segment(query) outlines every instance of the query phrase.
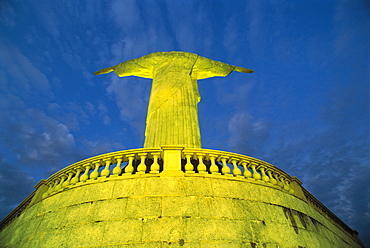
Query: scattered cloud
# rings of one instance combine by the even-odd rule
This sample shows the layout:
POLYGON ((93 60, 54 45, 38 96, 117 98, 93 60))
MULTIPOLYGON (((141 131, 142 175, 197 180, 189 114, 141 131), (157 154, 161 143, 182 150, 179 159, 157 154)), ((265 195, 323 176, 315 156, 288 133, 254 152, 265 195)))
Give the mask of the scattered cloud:
POLYGON ((0 167, 0 219, 4 218, 8 214, 21 202, 32 192, 33 187, 37 182, 35 179, 28 175, 25 171, 21 169, 17 166, 6 162, 6 158, 2 157, 1 156, 0 161, 1 166, 0 167))
POLYGON ((41 91, 51 96, 50 86, 48 78, 34 65, 30 59, 23 55, 23 53, 15 46, 1 38, 0 43, 0 50, 2 51, 2 55, 0 58, 0 64, 3 69, 2 71, 2 75, 5 75, 6 79, 3 83, 10 81, 15 81, 18 83, 15 85, 7 85, 5 84, 0 87, 2 87, 9 90, 13 92, 20 92, 18 91, 26 92, 29 94, 34 94, 37 92, 41 91))
POLYGON ((111 119, 108 114, 108 111, 106 106, 103 102, 99 102, 98 105, 99 114, 100 118, 102 118, 104 124, 107 125, 111 124, 111 119))
POLYGON ((260 120, 256 120, 251 116, 243 112, 235 114, 230 120, 229 123, 229 128, 230 136, 228 145, 232 151, 242 152, 249 155, 257 155, 263 150, 266 143, 269 137, 269 128, 268 124, 260 120))
POLYGON ((112 17, 115 22, 116 25, 120 27, 123 32, 129 32, 136 31, 137 27, 140 26, 139 24, 141 20, 141 14, 139 10, 137 5, 137 1, 131 0, 122 1, 118 0, 116 0, 111 2, 111 9, 112 17))
POLYGON ((137 130, 143 130, 144 128, 146 112, 147 112, 147 104, 149 97, 149 93, 151 85, 151 80, 145 79, 140 79, 132 77, 126 78, 120 78, 115 74, 110 77, 111 82, 107 88, 107 93, 112 96, 113 96, 120 110, 120 115, 122 120, 128 122, 132 126, 137 128, 137 130))

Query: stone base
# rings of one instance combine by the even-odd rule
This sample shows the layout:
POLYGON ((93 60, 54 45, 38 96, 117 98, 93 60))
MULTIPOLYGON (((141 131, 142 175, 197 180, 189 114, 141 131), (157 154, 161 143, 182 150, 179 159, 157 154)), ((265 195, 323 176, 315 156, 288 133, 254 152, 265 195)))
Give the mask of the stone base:
POLYGON ((37 203, 26 210, 0 233, 0 247, 106 247, 228 247, 307 247, 361 247, 351 236, 301 199, 269 185, 239 179, 214 176, 185 174, 181 177, 169 177, 149 176, 125 178, 108 178, 104 181, 81 184, 50 196, 37 203))

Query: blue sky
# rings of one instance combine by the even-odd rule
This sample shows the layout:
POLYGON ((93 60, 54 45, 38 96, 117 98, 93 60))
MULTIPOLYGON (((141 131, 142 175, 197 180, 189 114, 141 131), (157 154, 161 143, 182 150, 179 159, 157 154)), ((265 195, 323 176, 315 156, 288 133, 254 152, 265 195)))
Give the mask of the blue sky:
POLYGON ((225 78, 215 78, 198 81, 202 100, 198 105, 203 147, 242 153, 271 163, 301 180, 306 188, 353 229, 359 231, 363 242, 370 245, 370 217, 369 113, 370 101, 370 2, 364 0, 312 1, 194 1, 175 0, 169 1, 76 1, 2 0, 0 7, 0 219, 8 213, 31 192, 37 182, 69 164, 87 157, 118 150, 143 147, 146 110, 150 92, 151 80, 132 77, 119 79, 115 74, 95 76, 91 73, 103 68, 157 51, 184 51, 196 53, 202 56, 255 70, 253 74, 233 73, 225 78))

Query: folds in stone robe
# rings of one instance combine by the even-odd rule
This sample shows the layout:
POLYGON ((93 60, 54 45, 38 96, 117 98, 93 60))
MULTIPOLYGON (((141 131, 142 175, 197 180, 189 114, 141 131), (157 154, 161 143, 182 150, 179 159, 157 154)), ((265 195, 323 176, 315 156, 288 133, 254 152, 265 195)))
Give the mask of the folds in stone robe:
POLYGON ((102 74, 114 71, 119 77, 134 76, 153 79, 146 122, 145 139, 144 148, 155 148, 165 145, 174 145, 183 146, 189 148, 201 148, 201 139, 198 118, 198 112, 197 105, 200 100, 197 82, 198 79, 202 79, 219 76, 223 78, 235 70, 242 72, 254 72, 245 68, 232 66, 221 62, 202 57, 193 53, 183 52, 157 52, 139 58, 126 61, 115 66, 98 71, 94 74, 102 74))

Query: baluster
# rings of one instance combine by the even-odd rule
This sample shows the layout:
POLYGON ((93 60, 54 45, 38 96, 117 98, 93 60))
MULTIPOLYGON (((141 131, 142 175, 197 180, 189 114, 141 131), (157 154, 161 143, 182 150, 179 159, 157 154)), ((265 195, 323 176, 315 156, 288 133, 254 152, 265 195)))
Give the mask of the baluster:
POLYGON ((53 187, 53 183, 52 182, 48 184, 48 189, 42 196, 42 198, 45 198, 50 195, 52 187, 53 187))
POLYGON ((137 174, 144 174, 146 170, 145 159, 146 161, 147 153, 139 153, 138 155, 140 158, 140 163, 137 168, 137 174))
POLYGON ((267 173, 270 179, 270 182, 275 185, 277 184, 277 180, 272 176, 272 171, 270 170, 268 170, 267 173))
POLYGON ((201 153, 197 153, 198 159, 199 159, 198 170, 199 173, 207 173, 207 168, 205 164, 204 163, 203 159, 205 156, 205 154, 201 153))
POLYGON ((293 189, 290 185, 290 183, 291 182, 287 181, 287 184, 289 188, 289 193, 294 194, 295 191, 293 189))
POLYGON ((63 176, 62 174, 60 183, 56 186, 55 191, 60 191, 58 190, 62 189, 63 182, 64 182, 67 177, 64 175, 63 176))
POLYGON ((111 158, 106 158, 102 160, 105 162, 105 167, 101 172, 101 176, 105 178, 107 178, 110 174, 110 168, 111 162, 111 158))
POLYGON ((261 181, 268 182, 270 181, 268 176, 267 176, 265 172, 265 168, 264 167, 260 167, 260 169, 262 177, 261 179, 263 180, 261 181))
POLYGON ((120 175, 122 171, 121 166, 121 164, 123 160, 122 156, 119 156, 115 157, 115 158, 117 162, 117 163, 113 170, 113 176, 118 176, 120 175))
POLYGON ((283 188, 284 190, 289 191, 290 189, 290 187, 287 183, 286 179, 283 177, 282 180, 283 186, 284 184, 283 188))
POLYGON ((280 179, 281 187, 281 188, 285 189, 286 185, 285 187, 285 181, 284 183, 285 178, 281 176, 279 179, 280 179))
POLYGON ((161 155, 157 152, 153 153, 152 152, 153 160, 153 165, 152 163, 150 173, 159 173, 160 167, 159 163, 158 162, 159 156, 161 155))
POLYGON ((275 174, 275 177, 277 181, 277 184, 278 186, 283 188, 284 186, 285 185, 281 182, 280 175, 279 174, 275 174))
POLYGON ((78 183, 79 181, 79 176, 82 171, 81 167, 80 169, 79 167, 76 171, 76 175, 71 179, 71 183, 72 185, 78 183))
POLYGON ((59 190, 59 179, 56 179, 54 183, 54 186, 51 192, 52 193, 53 193, 59 190))
POLYGON ((221 161, 223 166, 222 165, 222 170, 221 170, 223 175, 228 176, 232 176, 230 172, 231 172, 230 169, 227 165, 227 157, 221 157, 221 161))
POLYGON ((53 181, 55 182, 51 182, 51 185, 48 191, 48 193, 49 195, 53 193, 55 188, 55 186, 56 186, 58 181, 53 181))
POLYGON ((231 162, 233 166, 233 172, 232 170, 233 175, 237 177, 241 176, 242 172, 241 171, 238 167, 236 163, 237 161, 236 159, 232 159, 231 162))
POLYGON ((219 168, 217 166, 215 162, 216 158, 216 156, 214 155, 209 155, 211 162, 210 170, 211 174, 220 174, 219 172, 219 168))
POLYGON ((62 185, 63 188, 66 188, 69 184, 70 186, 70 182, 73 175, 73 172, 72 171, 68 173, 68 178, 62 185))
POLYGON ((190 153, 186 153, 185 156, 186 159, 185 170, 186 173, 195 173, 195 172, 194 168, 195 169, 191 162, 191 160, 192 154, 190 153))
POLYGON ((43 193, 42 198, 42 199, 46 198, 49 194, 48 195, 48 191, 47 191, 43 193))
POLYGON ((95 164, 95 168, 94 169, 92 173, 91 171, 90 178, 91 179, 93 179, 94 180, 98 178, 99 176, 99 168, 101 164, 101 162, 100 161, 97 161, 93 164, 95 164))
POLYGON ((135 156, 136 155, 132 154, 127 156, 128 160, 128 163, 126 167, 125 168, 125 175, 131 175, 133 172, 134 171, 133 162, 135 156))
POLYGON ((261 178, 261 176, 256 170, 256 166, 259 164, 255 163, 252 162, 251 164, 251 168, 253 172, 253 179, 258 180, 262 179, 261 178))
POLYGON ((85 167, 85 171, 83 175, 81 176, 80 181, 82 182, 86 182, 88 180, 89 176, 88 174, 90 170, 91 166, 90 164, 86 164, 84 165, 85 167))
POLYGON ((247 164, 250 162, 248 161, 242 161, 242 163, 241 163, 244 169, 244 177, 247 178, 252 178, 252 174, 249 170, 247 166, 247 164))

